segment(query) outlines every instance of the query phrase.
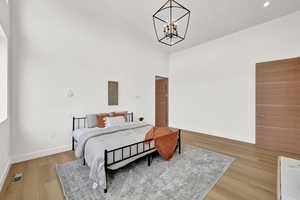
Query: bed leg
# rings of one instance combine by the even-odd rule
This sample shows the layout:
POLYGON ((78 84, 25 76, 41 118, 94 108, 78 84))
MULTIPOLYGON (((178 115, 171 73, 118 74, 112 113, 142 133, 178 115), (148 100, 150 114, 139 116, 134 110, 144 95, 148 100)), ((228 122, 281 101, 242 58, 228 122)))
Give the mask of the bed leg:
POLYGON ((75 149, 75 141, 73 137, 72 138, 72 151, 76 150, 75 149))
POLYGON ((75 129, 75 117, 73 117, 72 130, 72 149, 74 152, 74 143, 75 141, 74 140, 73 133, 75 129))
POLYGON ((105 186, 104 193, 107 193, 108 177, 108 169, 107 165, 108 161, 108 152, 106 149, 104 152, 104 163, 105 177, 106 182, 105 186))
POLYGON ((151 154, 147 156, 148 161, 148 165, 150 168, 151 164, 151 160, 152 154, 151 154))
POLYGON ((73 135, 73 131, 75 130, 75 117, 71 118, 73 119, 72 122, 72 148, 73 152, 75 148, 74 142, 75 143, 73 135))
POLYGON ((108 176, 107 172, 108 174, 107 170, 108 170, 105 166, 105 174, 106 184, 104 189, 104 193, 107 193, 107 191, 108 185, 107 187, 108 183, 108 176))
POLYGON ((84 167, 86 165, 86 161, 84 157, 83 162, 84 167))

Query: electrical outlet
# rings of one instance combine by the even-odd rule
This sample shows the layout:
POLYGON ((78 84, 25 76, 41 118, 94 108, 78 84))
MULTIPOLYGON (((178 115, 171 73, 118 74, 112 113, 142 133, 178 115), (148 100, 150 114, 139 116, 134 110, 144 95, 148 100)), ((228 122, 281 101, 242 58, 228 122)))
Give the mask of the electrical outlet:
POLYGON ((68 98, 72 98, 74 95, 74 93, 72 89, 69 89, 67 92, 67 96, 68 98))
POLYGON ((54 139, 56 136, 55 132, 54 134, 53 132, 50 136, 51 139, 54 139))

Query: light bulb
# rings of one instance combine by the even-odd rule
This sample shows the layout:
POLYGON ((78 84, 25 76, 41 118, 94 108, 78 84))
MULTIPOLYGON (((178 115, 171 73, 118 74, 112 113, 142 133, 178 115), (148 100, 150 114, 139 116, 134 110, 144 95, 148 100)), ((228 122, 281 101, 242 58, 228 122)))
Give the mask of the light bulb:
POLYGON ((265 8, 269 6, 270 6, 271 2, 270 4, 270 1, 266 1, 264 4, 264 6, 265 8))

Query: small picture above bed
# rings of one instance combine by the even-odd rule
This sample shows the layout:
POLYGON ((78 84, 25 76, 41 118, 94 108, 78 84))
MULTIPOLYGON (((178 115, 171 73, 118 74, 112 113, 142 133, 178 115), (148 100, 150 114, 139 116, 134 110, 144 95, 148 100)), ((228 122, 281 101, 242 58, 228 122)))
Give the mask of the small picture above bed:
POLYGON ((108 105, 111 106, 118 105, 118 82, 116 81, 108 81, 108 105))

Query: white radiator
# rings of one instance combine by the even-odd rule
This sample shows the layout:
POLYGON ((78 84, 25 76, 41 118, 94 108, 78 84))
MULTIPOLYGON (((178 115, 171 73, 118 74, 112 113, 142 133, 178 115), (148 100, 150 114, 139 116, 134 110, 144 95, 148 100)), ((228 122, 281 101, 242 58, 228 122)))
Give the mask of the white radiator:
POLYGON ((297 160, 285 157, 279 157, 278 162, 278 185, 277 183, 278 189, 277 193, 278 199, 279 200, 299 200, 300 198, 300 160, 297 160))

